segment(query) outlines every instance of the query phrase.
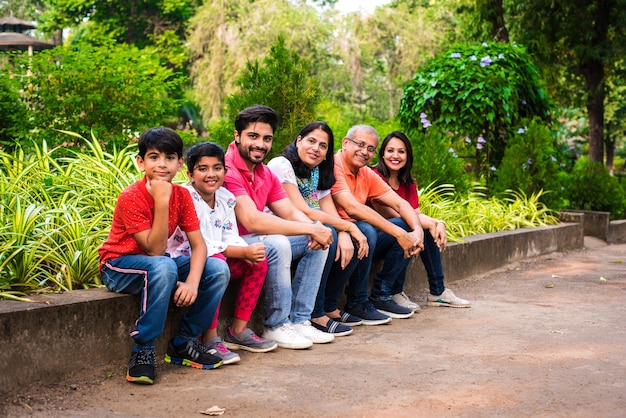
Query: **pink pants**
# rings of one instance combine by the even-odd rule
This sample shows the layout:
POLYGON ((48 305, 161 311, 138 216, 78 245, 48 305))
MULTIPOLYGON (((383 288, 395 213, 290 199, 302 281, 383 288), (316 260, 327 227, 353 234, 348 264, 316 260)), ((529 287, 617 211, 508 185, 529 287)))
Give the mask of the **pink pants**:
MULTIPOLYGON (((237 296, 235 305, 234 318, 246 321, 249 321, 257 303, 260 293, 262 289, 268 268, 267 258, 255 265, 248 262, 243 259, 228 258, 227 260, 231 273, 231 280, 239 280, 241 281, 237 296)), ((219 305, 210 329, 217 329, 220 307, 219 305)))

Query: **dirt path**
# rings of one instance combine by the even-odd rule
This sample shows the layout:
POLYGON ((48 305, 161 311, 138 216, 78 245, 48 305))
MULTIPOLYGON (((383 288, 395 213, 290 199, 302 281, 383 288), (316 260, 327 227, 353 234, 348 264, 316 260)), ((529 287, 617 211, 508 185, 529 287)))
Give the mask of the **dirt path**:
MULTIPOLYGON (((421 312, 406 320, 394 320, 390 325, 356 328, 354 334, 306 351, 279 350, 265 354, 241 353, 241 363, 210 371, 200 371, 161 363, 156 385, 147 387, 128 384, 124 379, 126 354, 122 352, 119 364, 78 373, 73 380, 48 388, 25 388, 23 394, 0 405, 0 415, 47 417, 136 417, 203 416, 198 411, 217 405, 226 409, 225 416, 300 417, 392 417, 441 416, 468 417, 501 416, 530 417, 623 417, 626 413, 626 244, 609 246, 592 239, 586 239, 586 249, 534 258, 498 271, 448 284, 457 294, 474 302, 471 309, 423 308, 421 312)), ((425 300, 425 291, 418 299, 425 300)))

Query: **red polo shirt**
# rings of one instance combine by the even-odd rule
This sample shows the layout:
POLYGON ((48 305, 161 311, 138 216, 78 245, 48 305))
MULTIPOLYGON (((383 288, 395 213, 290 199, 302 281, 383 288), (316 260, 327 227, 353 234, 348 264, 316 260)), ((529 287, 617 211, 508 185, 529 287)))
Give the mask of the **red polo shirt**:
MULTIPOLYGON (((263 211, 268 204, 288 197, 276 175, 263 163, 257 164, 254 168, 254 177, 241 157, 234 140, 228 147, 225 157, 226 168, 228 169, 225 177, 224 186, 237 197, 243 195, 249 196, 254 202, 258 211, 263 211)), ((238 225, 240 235, 244 235, 251 234, 239 222, 238 225)))

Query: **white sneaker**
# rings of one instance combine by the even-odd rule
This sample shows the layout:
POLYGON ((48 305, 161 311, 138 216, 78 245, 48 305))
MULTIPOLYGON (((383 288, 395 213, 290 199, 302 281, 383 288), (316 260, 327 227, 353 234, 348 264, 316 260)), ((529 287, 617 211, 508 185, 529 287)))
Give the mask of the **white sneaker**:
POLYGON ((470 302, 464 299, 457 297, 450 289, 446 289, 442 294, 438 296, 430 294, 427 296, 428 306, 442 306, 458 308, 466 308, 471 306, 470 302))
POLYGON ((406 308, 411 309, 414 311, 418 311, 421 309, 419 305, 409 299, 405 292, 402 292, 391 296, 393 297, 390 298, 397 304, 406 308))
POLYGON ((334 340, 334 335, 320 331, 311 325, 309 320, 299 323, 293 324, 293 328, 300 334, 308 339, 314 343, 320 344, 329 343, 334 340))
POLYGON ((263 338, 275 341, 279 347, 290 349, 306 349, 312 347, 313 343, 312 341, 296 331, 291 323, 286 323, 279 327, 272 329, 266 328, 263 334, 263 338))

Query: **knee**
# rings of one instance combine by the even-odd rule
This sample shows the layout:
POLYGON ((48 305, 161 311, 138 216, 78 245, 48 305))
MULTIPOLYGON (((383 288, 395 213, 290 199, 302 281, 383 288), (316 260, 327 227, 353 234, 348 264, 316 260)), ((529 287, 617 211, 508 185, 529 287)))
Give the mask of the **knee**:
POLYGON ((204 274, 204 278, 214 280, 225 286, 227 285, 230 279, 230 270, 227 262, 219 258, 213 257, 208 257, 205 263, 204 274))
POLYGON ((286 236, 277 234, 275 235, 269 235, 265 238, 263 242, 266 247, 266 253, 268 261, 270 262, 282 260, 284 262, 291 262, 291 244, 289 240, 286 236))
POLYGON ((150 274, 154 277, 178 277, 178 267, 175 261, 171 258, 167 256, 154 256, 151 270, 150 274))
POLYGON ((369 247, 375 247, 377 239, 377 229, 368 223, 363 222, 359 222, 357 225, 361 232, 366 236, 368 243, 369 247))

